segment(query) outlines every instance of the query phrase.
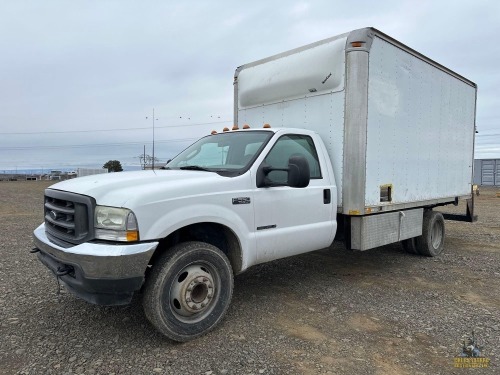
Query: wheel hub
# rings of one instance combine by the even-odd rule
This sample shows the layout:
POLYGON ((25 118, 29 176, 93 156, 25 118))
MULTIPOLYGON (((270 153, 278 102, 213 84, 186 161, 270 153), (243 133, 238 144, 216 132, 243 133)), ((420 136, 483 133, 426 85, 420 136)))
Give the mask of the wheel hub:
POLYGON ((180 315, 187 317, 204 312, 210 304, 214 295, 214 282, 212 276, 204 267, 197 265, 190 265, 181 271, 177 280, 172 287, 171 300, 173 306, 176 312, 180 315))
POLYGON ((443 236, 443 230, 442 226, 438 223, 434 223, 433 227, 431 229, 431 243, 434 249, 438 249, 441 244, 443 236))

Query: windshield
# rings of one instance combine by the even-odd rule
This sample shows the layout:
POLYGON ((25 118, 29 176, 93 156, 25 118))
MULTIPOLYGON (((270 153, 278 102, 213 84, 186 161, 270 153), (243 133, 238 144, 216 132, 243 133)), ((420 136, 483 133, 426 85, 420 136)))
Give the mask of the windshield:
POLYGON ((238 174, 247 170, 271 137, 273 133, 269 131, 243 131, 211 135, 201 139, 186 149, 168 163, 167 169, 179 169, 202 170, 217 172, 229 172, 228 175, 238 174))

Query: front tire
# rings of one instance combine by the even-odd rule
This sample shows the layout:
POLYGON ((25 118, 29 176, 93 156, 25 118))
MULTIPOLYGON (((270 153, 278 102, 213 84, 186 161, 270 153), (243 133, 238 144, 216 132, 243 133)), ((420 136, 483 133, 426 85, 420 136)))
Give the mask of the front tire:
POLYGON ((186 242, 177 245, 157 259, 147 280, 144 288, 143 305, 146 316, 156 329, 172 340, 182 342, 194 339, 208 332, 218 324, 227 311, 232 295, 234 282, 232 269, 229 261, 225 254, 215 246, 201 242, 186 242))

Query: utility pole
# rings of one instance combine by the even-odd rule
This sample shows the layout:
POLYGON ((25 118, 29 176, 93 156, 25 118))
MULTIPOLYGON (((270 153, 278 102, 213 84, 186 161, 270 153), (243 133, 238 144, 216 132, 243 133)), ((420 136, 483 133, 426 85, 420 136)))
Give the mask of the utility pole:
POLYGON ((154 172, 154 168, 155 152, 155 118, 154 107, 153 110, 153 137, 152 154, 153 158, 152 161, 152 169, 154 172))
MULTIPOLYGON (((155 112, 153 107, 153 137, 152 156, 152 170, 154 170, 154 166, 155 152, 155 112)), ((147 119, 148 119, 147 115, 146 118, 147 119)))

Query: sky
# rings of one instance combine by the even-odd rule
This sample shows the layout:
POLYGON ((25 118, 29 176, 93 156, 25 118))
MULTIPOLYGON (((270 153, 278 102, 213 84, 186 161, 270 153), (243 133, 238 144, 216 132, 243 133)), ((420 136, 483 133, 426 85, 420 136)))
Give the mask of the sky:
POLYGON ((0 0, 0 171, 19 169, 76 169, 82 167, 99 167, 109 160, 119 160, 126 169, 139 165, 139 154, 152 154, 153 124, 154 117, 155 156, 165 162, 200 137, 233 124, 233 75, 237 66, 358 28, 372 26, 478 84, 475 158, 500 158, 500 114, 499 108, 500 70, 500 2, 495 0, 456 1, 347 1, 329 0, 307 1, 255 1, 85 0, 60 1, 50 0, 0 0))

